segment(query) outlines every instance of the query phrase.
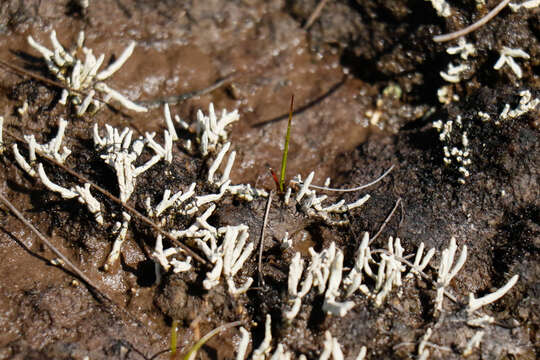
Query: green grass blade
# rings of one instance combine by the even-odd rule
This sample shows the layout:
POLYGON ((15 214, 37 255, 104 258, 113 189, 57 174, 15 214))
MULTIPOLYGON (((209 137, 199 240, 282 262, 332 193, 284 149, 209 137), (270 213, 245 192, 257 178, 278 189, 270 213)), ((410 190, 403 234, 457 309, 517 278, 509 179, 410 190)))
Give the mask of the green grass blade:
POLYGON ((235 327, 240 325, 243 323, 240 321, 237 321, 229 323, 220 326, 214 329, 201 338, 189 351, 185 356, 183 360, 194 360, 199 349, 209 340, 214 336, 220 332, 229 328, 235 327))
POLYGON ((282 159, 280 177, 279 186, 280 192, 284 192, 284 187, 286 168, 287 162, 288 152, 290 137, 292 118, 293 113, 294 93, 291 98, 290 109, 287 129, 284 148, 282 159))
POLYGON ((176 359, 177 345, 177 320, 173 320, 172 322, 171 331, 170 345, 171 359, 176 359))

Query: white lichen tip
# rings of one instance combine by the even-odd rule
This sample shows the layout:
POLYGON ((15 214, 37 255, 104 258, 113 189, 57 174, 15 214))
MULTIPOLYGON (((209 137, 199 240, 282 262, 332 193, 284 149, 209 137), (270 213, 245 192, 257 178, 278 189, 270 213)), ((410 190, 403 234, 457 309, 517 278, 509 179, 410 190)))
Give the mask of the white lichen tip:
POLYGON ((492 303, 496 301, 506 294, 516 283, 519 277, 518 275, 515 275, 502 287, 496 291, 480 298, 475 298, 471 292, 469 295, 469 303, 467 309, 468 312, 471 313, 475 311, 488 304, 492 303))
POLYGON ((230 112, 223 110, 218 120, 212 102, 209 107, 209 115, 205 116, 200 109, 197 113, 197 119, 195 129, 197 134, 197 138, 200 144, 200 151, 203 156, 207 156, 208 153, 216 151, 218 144, 227 140, 228 134, 225 129, 229 124, 238 120, 240 118, 237 110, 230 112))
POLYGON ((452 83, 457 83, 461 81, 462 80, 461 75, 465 71, 469 70, 469 66, 465 64, 462 64, 455 66, 451 63, 449 63, 447 72, 440 72, 440 76, 445 80, 452 83))
POLYGON ((304 267, 304 260, 300 258, 300 254, 298 251, 293 258, 289 267, 288 287, 289 301, 288 299, 289 304, 292 304, 291 309, 284 312, 285 318, 290 322, 296 317, 300 309, 302 299, 311 289, 313 282, 313 271, 309 268, 305 274, 305 278, 301 285, 301 289, 298 291, 298 286, 304 267))
POLYGON ((325 332, 325 339, 323 343, 323 350, 318 360, 329 360, 331 356, 333 360, 343 360, 344 356, 339 343, 336 338, 332 337, 331 333, 328 331, 325 332))
POLYGON ((483 337, 485 333, 485 331, 481 330, 476 332, 474 336, 470 339, 466 346, 465 350, 463 352, 463 356, 468 357, 466 356, 470 356, 475 348, 479 347, 483 337))
POLYGON ((271 316, 267 314, 265 324, 265 333, 264 338, 262 342, 256 350, 254 350, 252 357, 253 360, 265 360, 266 356, 270 353, 271 349, 272 334, 271 331, 271 316))
POLYGON ((500 51, 500 56, 494 66, 494 70, 500 70, 506 63, 519 79, 522 77, 522 72, 521 68, 513 58, 517 58, 530 59, 530 55, 521 49, 517 48, 518 49, 509 48, 504 45, 500 51))
POLYGON ((128 213, 124 212, 122 213, 123 219, 123 223, 116 223, 119 225, 118 234, 113 244, 112 250, 109 254, 105 264, 104 265, 104 271, 111 271, 119 259, 121 251, 121 247, 126 237, 129 224, 131 217, 128 213))
POLYGON ((423 359, 427 359, 429 356, 429 350, 426 349, 429 340, 432 334, 433 333, 432 328, 428 328, 425 333, 420 342, 418 348, 418 355, 423 359))
POLYGON ((40 178, 42 182, 48 189, 52 191, 57 192, 65 199, 71 199, 76 197, 79 195, 75 192, 60 186, 51 182, 47 176, 41 163, 39 163, 38 166, 38 173, 40 178))
POLYGON ((463 60, 467 60, 469 56, 474 55, 476 54, 476 50, 473 44, 467 43, 465 39, 466 38, 461 37, 458 41, 458 45, 456 46, 447 48, 447 53, 452 55, 459 54, 460 54, 460 56, 463 60))
POLYGON ((74 188, 70 189, 78 194, 78 201, 83 204, 86 204, 90 213, 94 215, 95 219, 98 224, 103 225, 103 216, 101 210, 101 205, 97 199, 90 193, 90 183, 85 183, 83 188, 77 185, 74 188))
POLYGON ((248 259, 254 248, 253 242, 250 242, 246 247, 246 242, 249 236, 247 230, 241 229, 235 227, 227 226, 227 228, 223 242, 223 273, 227 281, 228 288, 231 295, 238 295, 247 291, 253 282, 252 278, 248 277, 243 285, 239 287, 236 286, 233 278, 243 266, 244 262, 248 259))
POLYGON ((32 167, 20 153, 18 149, 17 143, 12 145, 12 149, 15 159, 15 160, 19 165, 26 173, 32 177, 36 177, 36 173, 35 171, 32 167))
MULTIPOLYGON (((515 109, 511 109, 509 104, 506 104, 503 110, 499 116, 499 119, 504 120, 513 119, 518 117, 530 111, 533 111, 540 103, 540 99, 536 98, 532 99, 532 93, 528 90, 524 90, 519 93, 520 97, 519 104, 515 109)), ((499 125, 499 120, 494 123, 499 125)))
POLYGON ((330 269, 328 284, 326 290, 324 303, 322 309, 328 314, 341 317, 345 316, 348 311, 354 307, 354 302, 350 301, 342 302, 338 302, 335 300, 340 294, 339 288, 342 282, 343 262, 343 253, 341 250, 337 250, 330 269))
POLYGON ((527 9, 532 9, 540 6, 540 0, 529 0, 518 4, 512 3, 509 4, 509 6, 512 10, 513 12, 517 12, 518 10, 522 8, 527 9))
POLYGON ((428 264, 430 260, 431 260, 435 253, 435 249, 433 248, 428 251, 423 258, 424 245, 423 241, 417 250, 414 261, 413 266, 410 271, 405 278, 410 278, 414 276, 419 274, 419 272, 423 271, 428 264))
POLYGON ((437 292, 435 302, 435 309, 440 312, 442 309, 444 293, 444 288, 449 285, 450 282, 463 266, 467 257, 467 248, 464 244, 460 256, 455 265, 453 265, 454 259, 457 249, 456 241, 454 237, 452 237, 448 248, 443 250, 441 261, 438 272, 437 287, 437 292))
POLYGON ((449 5, 446 1, 442 0, 425 0, 431 2, 433 7, 436 11, 438 16, 445 17, 447 17, 451 15, 451 9, 449 5))
POLYGON ((121 68, 130 56, 131 56, 136 45, 136 41, 131 41, 128 46, 124 50, 117 60, 107 67, 107 68, 96 75, 96 79, 100 81, 104 80, 108 78, 121 68))
POLYGON ((250 340, 250 335, 248 331, 243 327, 240 327, 241 338, 238 344, 237 351, 236 360, 244 360, 246 355, 247 350, 250 340))

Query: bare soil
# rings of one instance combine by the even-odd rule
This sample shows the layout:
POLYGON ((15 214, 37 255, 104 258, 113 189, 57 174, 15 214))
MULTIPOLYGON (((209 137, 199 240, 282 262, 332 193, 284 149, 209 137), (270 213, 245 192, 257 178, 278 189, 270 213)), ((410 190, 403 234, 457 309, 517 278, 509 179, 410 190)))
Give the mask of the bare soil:
MULTIPOLYGON (((399 198, 402 204, 374 243, 384 248, 389 236, 399 236, 408 254, 422 242, 441 251, 453 236, 469 248, 469 259, 450 287, 464 301, 470 292, 480 296, 502 286, 515 273, 521 277, 510 293, 484 310, 496 319, 471 359, 538 358, 540 315, 539 109, 497 125, 477 119, 478 110, 497 118, 507 103, 516 108, 521 90, 530 90, 534 99, 540 96, 540 9, 514 13, 507 9, 466 39, 477 47, 477 55, 465 61, 471 69, 450 89, 460 100, 441 105, 436 91, 446 83, 438 74, 459 57, 446 54, 447 43, 433 43, 432 36, 466 27, 496 5, 497 1, 451 1, 452 16, 439 18, 429 2, 395 0, 329 1, 317 21, 307 30, 302 28, 318 0, 91 1, 88 9, 79 8, 77 1, 8 0, 0 3, 0 59, 48 77, 46 68, 26 42, 28 34, 47 46, 50 31, 55 29, 62 44, 72 44, 82 29, 94 53, 118 56, 131 39, 138 42, 134 54, 108 84, 132 99, 148 100, 197 91, 231 75, 225 86, 171 106, 171 112, 190 122, 199 108, 239 109, 241 120, 232 127, 231 141, 238 154, 232 177, 233 183, 250 183, 270 190, 274 185, 267 168, 279 169, 290 96, 294 93, 296 103, 287 174, 306 174, 316 169, 315 183, 321 184, 330 176, 334 187, 348 187, 370 182, 393 164, 396 169, 379 184, 367 190, 372 199, 349 215, 350 226, 335 228, 307 218, 298 210, 284 206, 278 197, 271 209, 263 253, 266 288, 258 286, 238 298, 232 298, 221 285, 207 292, 200 287, 205 268, 182 275, 166 274, 160 285, 154 285, 154 265, 147 255, 156 238, 145 225, 134 222, 122 251, 121 267, 112 273, 101 270, 113 240, 109 229, 116 220, 107 216, 105 227, 98 227, 86 209, 75 201, 64 201, 21 171, 8 150, 1 156, 0 189, 11 202, 116 303, 103 302, 70 273, 48 263, 55 256, 3 206, 0 210, 0 279, 0 359, 146 359, 167 347, 172 318, 180 321, 179 346, 185 353, 203 334, 228 321, 243 320, 254 335, 252 346, 262 340, 265 314, 272 314, 274 335, 294 353, 318 359, 326 329, 338 338, 347 359, 354 359, 363 344, 368 347, 368 359, 403 359, 416 356, 418 342, 429 326, 437 329, 430 341, 446 348, 432 350, 432 359, 456 359, 475 331, 457 323, 463 305, 446 302, 447 317, 437 319, 433 313, 434 288, 427 282, 416 280, 403 285, 401 297, 393 296, 379 309, 363 295, 355 295, 356 307, 343 319, 322 314, 322 296, 310 293, 292 327, 280 320, 286 297, 288 265, 295 251, 320 250, 334 241, 345 251, 345 266, 351 267, 363 231, 375 235, 399 198), (458 166, 443 163, 443 144, 432 124, 437 120, 454 119, 461 114, 471 150, 470 175, 462 185, 458 166), (531 60, 518 60, 524 74, 520 79, 507 68, 492 70, 502 46, 524 49, 531 60), (279 242, 286 230, 295 237, 295 247, 282 252, 279 242)), ((93 116, 76 117, 72 108, 57 104, 61 92, 55 87, 0 67, 0 108, 8 130, 19 135, 35 133, 40 143, 55 135, 59 116, 70 120, 65 142, 74 151, 66 164, 114 193, 117 189, 113 174, 92 152, 91 128, 93 123, 135 127, 140 132, 161 130, 164 124, 161 106, 139 115, 107 107, 93 116), (25 115, 16 113, 25 100, 30 107, 25 115)), ((143 210, 144 196, 160 197, 165 187, 190 184, 202 175, 208 166, 200 159, 175 148, 173 167, 158 164, 140 178, 131 204, 143 210)), ((220 225, 248 223, 251 239, 258 239, 266 200, 245 203, 228 199, 210 220, 220 225)), ((201 358, 234 358, 239 335, 233 328, 212 339, 200 352, 201 358)), ((56 182, 74 183, 74 179, 51 166, 46 169, 56 182)), ((241 274, 257 278, 257 259, 253 254, 241 274)), ((119 208, 105 198, 100 198, 110 210, 119 208)), ((436 278, 436 269, 430 267, 427 274, 436 278)), ((356 199, 359 194, 347 194, 346 200, 356 199)))

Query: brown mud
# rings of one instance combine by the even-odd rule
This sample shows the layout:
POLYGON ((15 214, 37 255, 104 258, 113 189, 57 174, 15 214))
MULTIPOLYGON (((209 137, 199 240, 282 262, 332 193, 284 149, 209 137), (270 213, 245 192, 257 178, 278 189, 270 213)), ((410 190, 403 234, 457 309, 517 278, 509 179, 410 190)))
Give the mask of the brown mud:
MULTIPOLYGON (((408 254, 422 242, 441 251, 453 236, 469 248, 469 260, 450 286, 465 304, 469 291, 480 296, 504 285, 514 273, 521 277, 511 292, 484 311, 496 319, 471 359, 535 359, 539 351, 540 246, 539 109, 498 125, 475 118, 479 110, 497 118, 507 103, 516 108, 521 90, 530 90, 534 99, 540 96, 540 9, 515 12, 505 9, 496 18, 466 38, 477 47, 477 55, 465 61, 470 68, 461 82, 450 87, 459 100, 441 105, 436 91, 446 83, 438 74, 459 57, 446 54, 447 44, 433 43, 432 36, 466 27, 496 5, 497 1, 451 1, 452 16, 439 18, 429 2, 396 0, 329 1, 318 20, 307 30, 302 27, 318 2, 314 0, 170 1, 91 1, 88 9, 79 8, 77 1, 8 1, 0 3, 0 59, 46 76, 46 68, 25 40, 28 35, 49 47, 49 32, 55 29, 62 44, 72 44, 82 29, 94 53, 118 56, 131 39, 138 42, 133 56, 107 83, 132 99, 149 100, 201 90, 230 75, 226 86, 171 106, 171 112, 190 122, 199 108, 238 109, 241 117, 231 128, 232 146, 238 154, 231 181, 271 189, 274 185, 267 168, 280 166, 290 96, 294 93, 295 105, 287 174, 316 172, 314 183, 321 184, 330 176, 334 187, 351 187, 371 181, 393 164, 396 169, 379 184, 365 191, 372 199, 349 215, 350 226, 335 228, 310 219, 295 209, 285 207, 277 196, 271 209, 263 254, 266 288, 257 287, 235 299, 221 285, 207 292, 200 287, 206 268, 180 275, 166 274, 160 285, 155 285, 154 265, 145 252, 154 245, 154 236, 147 226, 134 222, 123 248, 120 268, 110 274, 101 270, 113 240, 109 230, 116 219, 106 216, 106 226, 98 228, 86 209, 75 201, 64 201, 18 168, 9 150, 1 156, 0 189, 7 198, 116 303, 103 302, 69 273, 49 263, 54 255, 3 206, 0 210, 0 318, 0 359, 144 359, 168 347, 171 319, 180 320, 179 347, 183 353, 205 333, 226 322, 243 320, 254 335, 250 349, 262 340, 265 314, 273 314, 273 334, 294 353, 318 359, 327 329, 339 340, 346 358, 353 360, 363 344, 368 348, 368 359, 415 358, 419 340, 429 327, 434 327, 432 359, 456 359, 475 330, 459 324, 461 305, 445 302, 448 316, 438 320, 433 313, 434 288, 427 281, 415 280, 403 285, 401 297, 393 296, 379 308, 361 294, 353 297, 357 305, 343 319, 323 315, 322 297, 312 292, 304 300, 300 314, 291 327, 281 320, 286 298, 288 266, 295 250, 306 254, 310 245, 319 251, 333 241, 345 251, 345 266, 351 267, 363 231, 375 235, 399 198, 402 204, 374 243, 383 249, 389 236, 399 236, 408 254), (437 120, 454 119, 461 114, 471 151, 470 175, 462 185, 458 166, 443 164, 443 144, 432 124, 437 120), (518 60, 524 74, 520 79, 507 68, 492 70, 502 46, 524 49, 531 60, 518 60), (295 248, 281 251, 279 241, 287 230, 296 240, 295 248)), ((164 124, 161 106, 141 115, 111 107, 79 119, 71 108, 58 105, 59 89, 0 68, 0 114, 6 118, 4 128, 18 135, 35 134, 39 143, 55 135, 59 116, 69 120, 65 142, 74 151, 66 164, 111 191, 117 191, 112 175, 91 150, 91 125, 133 126, 141 132, 162 130, 164 124), (26 100, 29 106, 26 115, 16 113, 26 100)), ((131 204, 142 210, 145 196, 160 197, 165 186, 190 184, 204 174, 206 163, 175 148, 173 167, 158 164, 139 178, 131 204)), ((242 222, 250 226, 250 236, 257 244, 266 200, 246 203, 226 199, 211 220, 220 226, 242 222)), ((234 358, 240 334, 233 328, 212 339, 200 352, 202 358, 234 358)), ((73 184, 75 179, 50 165, 45 167, 55 182, 73 184)), ((257 258, 253 254, 240 275, 257 277, 257 258)), ((109 210, 119 207, 101 196, 109 210)), ((427 274, 436 279, 436 269, 428 266, 427 274)), ((359 194, 346 194, 346 200, 355 200, 359 194)))

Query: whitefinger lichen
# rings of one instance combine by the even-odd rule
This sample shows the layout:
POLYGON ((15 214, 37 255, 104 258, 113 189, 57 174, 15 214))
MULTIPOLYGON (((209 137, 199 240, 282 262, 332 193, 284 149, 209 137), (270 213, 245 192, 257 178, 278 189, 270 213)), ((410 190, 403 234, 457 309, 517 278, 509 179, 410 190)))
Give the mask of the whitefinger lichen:
POLYGON ((27 39, 30 46, 41 54, 49 70, 65 87, 62 92, 60 102, 65 105, 68 100, 76 107, 77 115, 81 116, 88 111, 93 113, 101 108, 103 104, 113 100, 130 110, 138 112, 146 112, 146 108, 133 102, 117 91, 109 87, 104 81, 118 71, 131 55, 136 44, 133 40, 116 60, 103 70, 99 70, 105 59, 103 54, 96 58, 92 50, 84 46, 85 35, 83 31, 79 33, 76 46, 70 51, 66 51, 57 38, 56 32, 54 29, 49 36, 53 47, 52 50, 35 41, 31 35, 27 39), (85 57, 84 62, 77 58, 82 53, 85 57), (100 94, 100 99, 94 99, 96 94, 100 94))

